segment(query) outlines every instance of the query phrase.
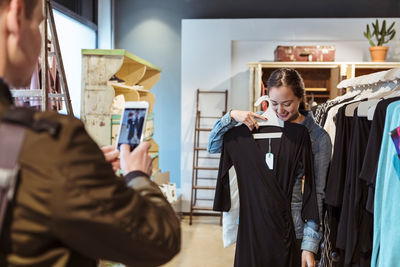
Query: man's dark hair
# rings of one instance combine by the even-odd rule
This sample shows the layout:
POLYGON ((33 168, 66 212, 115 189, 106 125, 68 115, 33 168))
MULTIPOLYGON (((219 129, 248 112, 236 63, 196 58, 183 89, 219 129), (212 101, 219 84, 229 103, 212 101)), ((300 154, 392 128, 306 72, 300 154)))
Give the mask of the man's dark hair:
MULTIPOLYGON (((36 7, 36 4, 40 1, 38 0, 22 0, 24 4, 24 8, 25 14, 27 18, 31 18, 35 7, 36 7)), ((2 10, 10 1, 11 0, 0 0, 0 10, 2 10)))

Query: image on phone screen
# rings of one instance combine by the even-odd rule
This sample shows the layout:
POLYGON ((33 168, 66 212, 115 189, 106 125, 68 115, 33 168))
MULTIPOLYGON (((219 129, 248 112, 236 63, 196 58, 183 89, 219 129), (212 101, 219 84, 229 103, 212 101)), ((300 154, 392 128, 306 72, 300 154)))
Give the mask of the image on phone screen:
POLYGON ((121 125, 120 134, 118 141, 118 150, 121 144, 129 144, 132 150, 137 147, 140 143, 143 131, 144 123, 146 112, 146 108, 125 108, 124 113, 122 117, 122 121, 121 125))

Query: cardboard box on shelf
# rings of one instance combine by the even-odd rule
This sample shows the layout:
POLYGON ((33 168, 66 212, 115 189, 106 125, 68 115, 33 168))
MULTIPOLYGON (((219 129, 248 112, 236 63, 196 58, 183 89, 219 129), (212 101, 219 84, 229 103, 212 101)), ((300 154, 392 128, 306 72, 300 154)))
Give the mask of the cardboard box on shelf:
POLYGON ((168 172, 159 172, 154 175, 154 182, 158 185, 168 184, 170 181, 170 173, 168 172))

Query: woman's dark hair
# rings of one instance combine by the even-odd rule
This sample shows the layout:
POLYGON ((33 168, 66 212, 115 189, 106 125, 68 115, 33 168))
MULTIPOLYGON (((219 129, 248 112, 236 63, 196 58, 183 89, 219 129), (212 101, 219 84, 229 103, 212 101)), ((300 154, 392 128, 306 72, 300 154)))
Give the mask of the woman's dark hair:
POLYGON ((288 68, 281 68, 272 72, 268 79, 266 84, 267 86, 267 90, 269 90, 273 87, 279 87, 283 86, 290 87, 295 95, 297 97, 301 100, 300 104, 299 109, 304 110, 305 108, 305 86, 302 78, 300 74, 296 70, 288 68))

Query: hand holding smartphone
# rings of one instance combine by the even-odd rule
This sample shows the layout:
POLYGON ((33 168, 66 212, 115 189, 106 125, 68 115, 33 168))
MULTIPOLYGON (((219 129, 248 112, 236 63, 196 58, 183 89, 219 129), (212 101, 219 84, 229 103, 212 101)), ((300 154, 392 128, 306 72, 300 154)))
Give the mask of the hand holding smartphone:
POLYGON ((148 106, 148 102, 142 101, 134 101, 132 102, 126 102, 123 112, 121 117, 120 128, 117 141, 117 149, 119 150, 121 144, 129 144, 131 151, 137 147, 143 140, 146 118, 147 120, 148 106))

